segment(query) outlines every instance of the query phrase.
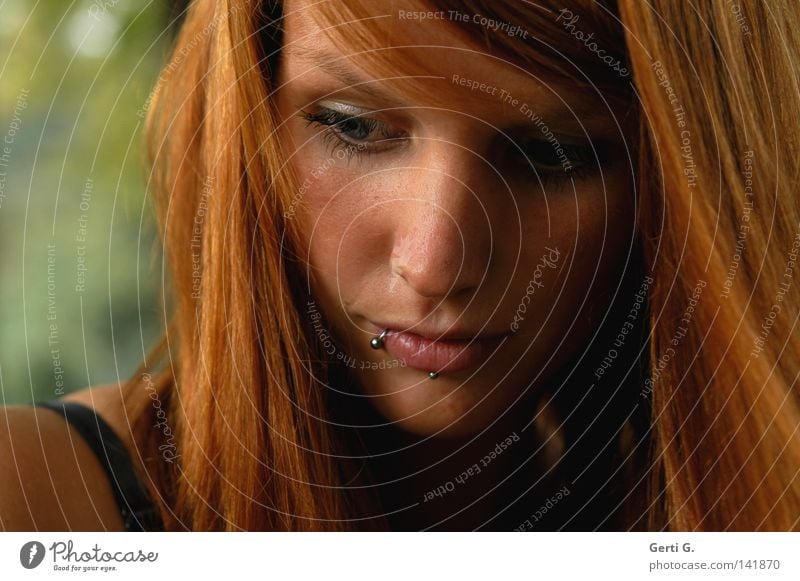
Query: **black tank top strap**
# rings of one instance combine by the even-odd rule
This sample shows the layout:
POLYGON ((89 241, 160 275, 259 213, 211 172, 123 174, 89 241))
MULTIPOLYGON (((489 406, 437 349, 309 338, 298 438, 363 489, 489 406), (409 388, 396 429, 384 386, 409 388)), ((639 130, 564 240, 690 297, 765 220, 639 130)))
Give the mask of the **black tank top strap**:
POLYGON ((34 406, 48 408, 62 415, 87 443, 97 457, 107 474, 127 531, 148 531, 161 530, 161 522, 156 508, 137 475, 127 449, 112 428, 94 410, 79 403, 60 400, 37 402, 34 406))

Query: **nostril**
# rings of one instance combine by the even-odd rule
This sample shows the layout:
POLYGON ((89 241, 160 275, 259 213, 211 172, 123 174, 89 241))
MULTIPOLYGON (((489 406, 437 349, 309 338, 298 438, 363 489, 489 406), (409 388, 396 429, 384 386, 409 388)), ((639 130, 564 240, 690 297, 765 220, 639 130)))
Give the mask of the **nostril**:
POLYGON ((429 298, 442 298, 456 293, 472 284, 471 278, 467 270, 468 266, 463 251, 463 246, 455 249, 437 249, 417 250, 404 254, 394 254, 392 262, 392 272, 419 295, 429 298), (458 252, 458 256, 453 255, 458 252))
POLYGON ((449 204, 434 203, 418 204, 406 206, 394 234, 390 256, 390 264, 394 284, 404 284, 411 288, 417 295, 433 299, 440 299, 460 294, 466 289, 478 288, 488 266, 487 260, 491 254, 491 237, 480 231, 471 206, 457 199, 449 199, 449 204))

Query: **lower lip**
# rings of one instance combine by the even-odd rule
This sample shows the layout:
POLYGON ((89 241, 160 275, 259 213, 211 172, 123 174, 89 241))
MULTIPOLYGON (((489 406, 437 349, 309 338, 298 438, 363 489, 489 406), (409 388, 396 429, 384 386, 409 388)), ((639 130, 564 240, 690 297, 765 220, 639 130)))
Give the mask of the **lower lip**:
POLYGON ((390 331, 384 339, 384 344, 387 350, 396 358, 405 362, 408 367, 427 371, 444 372, 452 372, 473 368, 485 361, 505 339, 505 336, 494 338, 481 338, 457 340, 431 340, 412 333, 390 331))

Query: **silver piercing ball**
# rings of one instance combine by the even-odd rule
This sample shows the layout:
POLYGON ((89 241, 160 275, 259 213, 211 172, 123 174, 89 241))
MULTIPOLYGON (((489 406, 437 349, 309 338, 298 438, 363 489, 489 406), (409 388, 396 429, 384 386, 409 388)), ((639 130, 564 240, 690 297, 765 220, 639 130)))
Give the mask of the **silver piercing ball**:
POLYGON ((373 349, 380 349, 383 345, 383 341, 388 332, 388 329, 384 329, 379 335, 371 338, 370 344, 373 349))
POLYGON ((432 380, 437 378, 438 376, 438 372, 432 371, 430 372, 429 373, 429 378, 432 379, 432 380))

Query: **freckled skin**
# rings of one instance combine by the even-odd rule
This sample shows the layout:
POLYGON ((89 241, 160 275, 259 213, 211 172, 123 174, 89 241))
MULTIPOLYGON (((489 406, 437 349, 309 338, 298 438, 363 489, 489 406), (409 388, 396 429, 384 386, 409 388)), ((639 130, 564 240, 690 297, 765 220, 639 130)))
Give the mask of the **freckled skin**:
MULTIPOLYGON (((580 178, 541 185, 534 170, 516 155, 498 130, 542 138, 536 126, 518 110, 489 95, 479 95, 450 81, 453 75, 492 82, 538 108, 561 104, 552 92, 524 72, 484 55, 458 50, 468 46, 440 22, 422 23, 404 29, 409 45, 440 45, 423 74, 440 78, 415 80, 449 107, 404 97, 389 80, 372 83, 408 105, 381 112, 383 105, 342 84, 314 64, 291 54, 281 56, 276 100, 285 141, 290 144, 290 163, 300 180, 312 181, 294 215, 303 232, 302 248, 311 267, 315 300, 328 318, 339 349, 358 360, 374 362, 392 359, 386 351, 372 349, 368 342, 377 331, 370 321, 412 321, 445 330, 454 323, 478 334, 507 333, 537 266, 550 248, 560 251, 555 268, 543 268, 542 285, 531 295, 518 329, 481 368, 442 374, 432 382, 424 371, 402 366, 383 370, 351 370, 359 388, 382 415, 411 433, 459 437, 477 432, 498 417, 530 385, 544 382, 585 343, 606 308, 631 243, 634 205, 630 174, 623 157, 580 178), (336 138, 322 136, 331 128, 310 124, 300 116, 301 110, 313 110, 317 101, 358 106, 402 136, 380 151, 348 160, 337 159, 330 145, 336 138)), ((334 55, 342 54, 313 20, 311 11, 295 0, 286 3, 285 43, 303 42, 334 55)), ((588 134, 616 145, 622 140, 610 111, 607 122, 588 134)), ((547 118, 553 133, 558 133, 560 117, 547 118)), ((369 73, 353 66, 353 71, 369 80, 369 73)), ((560 94, 568 101, 580 95, 560 94)))

